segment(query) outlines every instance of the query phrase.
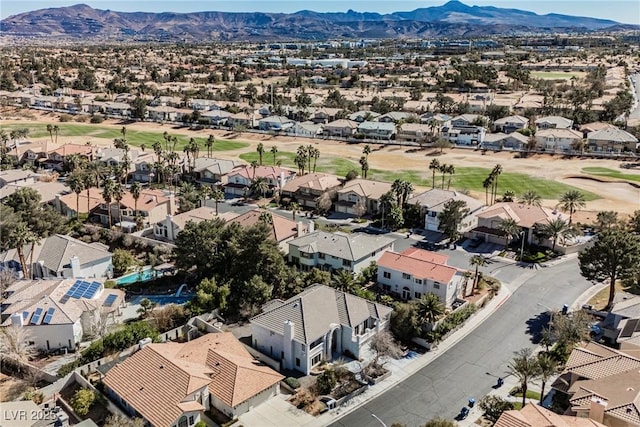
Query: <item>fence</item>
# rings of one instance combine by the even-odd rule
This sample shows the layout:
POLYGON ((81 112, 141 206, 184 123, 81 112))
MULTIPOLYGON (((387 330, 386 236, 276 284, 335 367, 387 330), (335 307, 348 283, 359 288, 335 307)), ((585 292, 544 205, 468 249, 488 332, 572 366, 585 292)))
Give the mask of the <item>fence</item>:
POLYGON ((45 381, 49 383, 53 383, 57 381, 58 377, 30 364, 30 363, 14 358, 8 355, 2 355, 2 371, 9 372, 9 373, 16 374, 22 378, 29 376, 36 379, 45 381))

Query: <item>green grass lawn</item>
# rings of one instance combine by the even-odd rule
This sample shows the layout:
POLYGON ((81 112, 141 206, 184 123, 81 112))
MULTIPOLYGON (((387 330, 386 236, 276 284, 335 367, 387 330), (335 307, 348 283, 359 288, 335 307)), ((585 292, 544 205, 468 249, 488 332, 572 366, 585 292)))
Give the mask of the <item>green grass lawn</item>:
POLYGON ((623 173, 619 171, 611 169, 600 167, 586 167, 582 169, 583 173, 594 175, 604 176, 617 179, 640 182, 640 175, 623 173))
MULTIPOLYGON (((70 123, 58 123, 59 130, 57 139, 60 144, 65 142, 65 137, 76 137, 85 136, 88 143, 92 138, 109 139, 121 138, 120 128, 115 128, 97 125, 70 123)), ((154 142, 159 141, 164 144, 163 132, 140 131, 127 129, 126 138, 130 145, 135 146, 140 146, 144 144, 150 150, 154 142)), ((46 129, 46 124, 38 123, 28 123, 24 124, 14 124, 2 127, 8 131, 18 128, 29 128, 29 137, 35 138, 50 137, 46 129)), ((216 140, 212 151, 225 151, 245 148, 250 145, 244 142, 229 140, 216 140)), ((183 135, 172 134, 178 137, 176 148, 180 153, 191 137, 183 135)), ((205 144, 206 138, 199 137, 195 137, 201 148, 201 152, 206 152, 205 144)), ((167 128, 167 132, 171 135, 171 129, 167 128)), ((52 139, 56 139, 55 133, 52 139)))

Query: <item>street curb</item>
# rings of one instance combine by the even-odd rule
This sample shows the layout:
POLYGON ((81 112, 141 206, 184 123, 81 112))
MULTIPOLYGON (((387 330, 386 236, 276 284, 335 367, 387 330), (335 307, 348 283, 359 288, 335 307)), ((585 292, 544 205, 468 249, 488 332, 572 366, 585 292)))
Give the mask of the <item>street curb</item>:
POLYGON ((364 401, 359 401, 357 405, 350 405, 338 414, 334 413, 327 413, 333 417, 325 422, 318 417, 315 422, 307 424, 309 426, 314 425, 328 425, 337 422, 352 412, 358 409, 365 404, 379 396, 396 385, 404 381, 421 369, 427 366, 476 329, 496 311, 511 297, 512 293, 503 283, 498 294, 480 311, 469 319, 458 331, 454 332, 447 342, 424 354, 413 363, 409 364, 401 370, 402 374, 393 376, 388 381, 384 381, 378 385, 382 386, 369 396, 364 401), (339 417, 332 416, 334 415, 339 415, 339 417))
POLYGON ((583 305, 587 303, 592 297, 602 290, 608 287, 608 285, 604 283, 600 283, 594 285, 581 294, 572 304, 570 307, 570 311, 575 311, 581 309, 583 305))

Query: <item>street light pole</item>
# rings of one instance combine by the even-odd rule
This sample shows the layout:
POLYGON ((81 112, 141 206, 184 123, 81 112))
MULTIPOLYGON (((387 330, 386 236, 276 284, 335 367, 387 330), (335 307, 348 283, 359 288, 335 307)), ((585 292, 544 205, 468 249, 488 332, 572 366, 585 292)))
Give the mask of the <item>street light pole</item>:
POLYGON ((387 425, 376 415, 372 413, 371 412, 371 416, 377 420, 383 427, 387 427, 387 425))

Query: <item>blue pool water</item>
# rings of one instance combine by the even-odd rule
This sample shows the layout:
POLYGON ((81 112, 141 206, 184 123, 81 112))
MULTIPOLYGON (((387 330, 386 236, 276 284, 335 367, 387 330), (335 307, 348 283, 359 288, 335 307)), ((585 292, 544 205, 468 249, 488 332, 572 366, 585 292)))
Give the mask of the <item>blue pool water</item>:
POLYGON ((148 299, 153 302, 160 306, 171 304, 183 304, 191 300, 194 297, 191 295, 185 295, 178 297, 173 296, 169 295, 141 295, 132 300, 130 304, 139 304, 144 299, 148 299))
POLYGON ((157 277, 157 272, 152 269, 146 269, 141 272, 137 272, 126 275, 121 277, 116 280, 116 284, 120 286, 122 285, 126 285, 138 282, 138 281, 143 282, 151 280, 157 277))

